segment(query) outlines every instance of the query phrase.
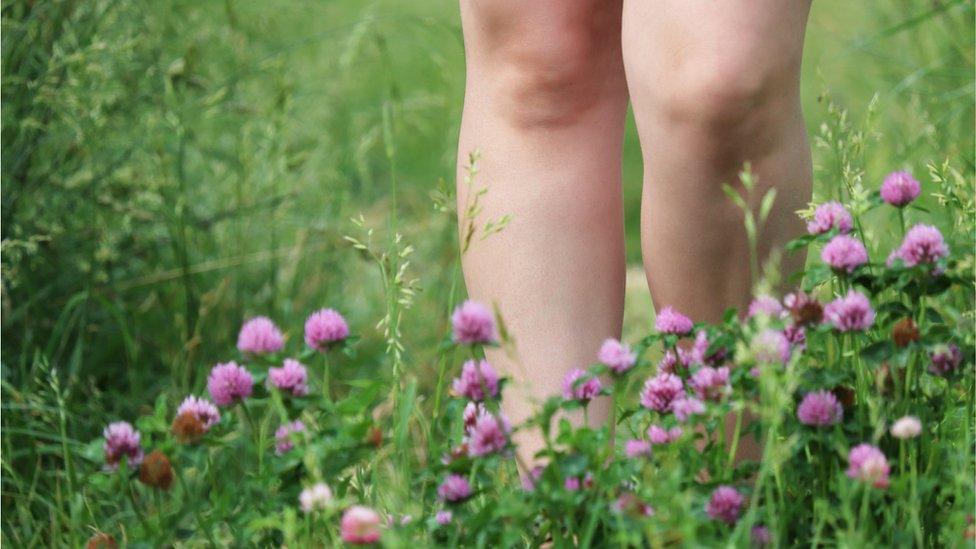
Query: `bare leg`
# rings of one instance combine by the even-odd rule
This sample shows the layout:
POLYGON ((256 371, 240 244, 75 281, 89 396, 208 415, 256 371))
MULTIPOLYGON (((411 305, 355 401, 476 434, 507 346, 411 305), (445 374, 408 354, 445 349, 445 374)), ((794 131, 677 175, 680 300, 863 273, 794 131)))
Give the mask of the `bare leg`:
MULTIPOLYGON (((498 305, 515 341, 518 355, 514 360, 498 350, 488 352, 488 361, 515 379, 503 402, 506 414, 517 424, 535 411, 534 402, 558 393, 566 371, 593 363, 602 339, 619 335, 622 320, 624 273, 623 225, 620 180, 622 137, 627 95, 620 49, 620 2, 591 0, 517 2, 461 0, 467 66, 466 90, 459 146, 459 182, 470 151, 481 150, 478 183, 491 185, 484 202, 483 220, 509 214, 513 217, 507 229, 484 240, 476 239, 462 260, 467 288, 473 299, 498 305)), ((539 433, 525 433, 518 440, 523 458, 529 459, 542 445, 539 433)), ((606 420, 607 402, 593 402, 589 416, 594 423, 606 420)), ((466 185, 458 184, 459 208, 467 204, 466 185)))
MULTIPOLYGON (((653 2, 627 0, 624 7, 623 47, 628 83, 643 151, 645 165, 642 216, 642 245, 649 284, 656 306, 672 305, 699 321, 719 321, 726 306, 742 307, 749 301, 751 286, 748 247, 740 210, 723 195, 722 183, 737 183, 737 172, 749 161, 760 182, 753 208, 769 186, 777 187, 777 199, 760 242, 760 257, 798 234, 803 229, 794 212, 809 201, 811 183, 811 161, 799 100, 799 77, 804 31, 810 2, 803 0, 657 0, 653 2)), ((800 266, 801 258, 792 258, 782 269, 786 274, 800 266)), ((755 447, 744 450, 754 455, 755 447)))

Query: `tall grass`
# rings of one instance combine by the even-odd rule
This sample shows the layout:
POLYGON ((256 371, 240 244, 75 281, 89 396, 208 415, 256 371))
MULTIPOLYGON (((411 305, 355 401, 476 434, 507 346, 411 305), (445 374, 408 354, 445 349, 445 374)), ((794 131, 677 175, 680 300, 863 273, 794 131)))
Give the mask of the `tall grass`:
MULTIPOLYGON (((434 444, 460 410, 444 398, 446 371, 458 357, 438 350, 447 313, 462 295, 450 184, 432 198, 438 179, 451 181, 464 66, 457 18, 437 3, 240 3, 78 1, 34 2, 15 0, 2 5, 2 239, 3 541, 13 545, 80 545, 93 525, 135 520, 132 507, 98 499, 100 448, 88 442, 113 417, 145 415, 159 419, 186 393, 201 390, 209 365, 224 358, 244 317, 266 312, 290 327, 299 325, 308 310, 327 305, 343 310, 354 325, 372 325, 383 310, 382 324, 365 332, 355 355, 331 366, 335 377, 395 379, 395 464, 380 454, 366 475, 392 482, 398 489, 369 497, 389 497, 410 508, 414 483, 403 475, 445 450, 434 444), (428 443, 424 452, 411 443, 419 437, 428 443)), ((897 165, 928 176, 925 190, 973 184, 973 5, 959 0, 934 3, 889 1, 879 5, 815 2, 803 94, 812 135, 819 135, 817 197, 855 198, 859 184, 873 189, 884 172, 897 165)), ((632 127, 625 144, 629 259, 638 260, 636 213, 640 177, 632 127)), ((188 495, 207 491, 207 478, 185 478, 180 490, 188 495)), ((433 479, 422 479, 422 499, 430 496, 433 479)), ((217 501, 218 513, 235 506, 233 501, 217 501)))

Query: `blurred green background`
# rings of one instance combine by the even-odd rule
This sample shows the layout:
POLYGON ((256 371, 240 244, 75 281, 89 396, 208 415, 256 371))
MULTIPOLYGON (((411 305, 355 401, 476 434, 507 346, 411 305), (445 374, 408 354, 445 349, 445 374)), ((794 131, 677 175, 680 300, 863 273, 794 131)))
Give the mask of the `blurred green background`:
MULTIPOLYGON (((5 404, 29 407, 39 425, 58 423, 45 403, 60 397, 72 412, 71 438, 86 441, 109 419, 136 413, 164 389, 171 401, 201 387, 210 364, 236 356, 233 345, 243 317, 270 314, 295 339, 308 312, 327 305, 343 311, 364 339, 345 376, 388 375, 382 333, 374 327, 384 310, 383 279, 374 263, 351 248, 344 235, 364 236, 349 220, 362 214, 379 250, 385 247, 395 174, 399 231, 415 249, 406 276, 417 279, 418 296, 401 323, 409 372, 422 380, 434 379, 436 343, 443 335, 451 302, 459 297, 454 220, 434 197, 453 186, 455 145, 464 79, 463 51, 456 4, 449 2, 264 1, 20 1, 3 1, 2 164, 2 374, 5 404), (50 368, 61 386, 51 388, 50 368)), ((873 190, 888 171, 909 168, 932 190, 925 164, 947 160, 973 180, 973 3, 968 1, 815 1, 805 51, 803 99, 812 137, 826 127, 864 141, 863 184, 873 190), (867 121, 868 104, 878 94, 873 116, 867 121)), ((631 121, 624 146, 628 259, 639 266, 638 216, 641 168, 638 144, 631 121)), ((19 426, 3 420, 5 451, 16 443, 19 426)), ((814 147, 818 166, 838 161, 828 149, 814 147)), ((638 310, 646 298, 635 281, 638 310)))

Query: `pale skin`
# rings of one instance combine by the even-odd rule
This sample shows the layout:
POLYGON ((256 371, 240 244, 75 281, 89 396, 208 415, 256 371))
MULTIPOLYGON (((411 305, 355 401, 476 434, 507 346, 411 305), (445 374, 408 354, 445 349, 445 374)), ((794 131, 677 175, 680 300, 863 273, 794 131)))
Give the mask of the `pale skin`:
MULTIPOLYGON (((777 199, 760 239, 761 256, 799 234, 803 227, 795 214, 810 198, 811 160, 799 99, 799 73, 809 0, 460 0, 467 64, 466 88, 458 152, 458 199, 461 210, 469 201, 463 175, 470 151, 480 150, 478 181, 491 189, 481 199, 483 220, 512 216, 506 229, 485 239, 474 239, 462 261, 470 298, 498 306, 514 339, 515 353, 489 349, 487 359, 512 379, 502 407, 514 424, 532 415, 538 402, 558 392, 566 372, 592 364, 603 339, 621 336, 624 299, 624 233, 621 182, 621 149, 628 100, 635 114, 644 163, 641 233, 644 265, 655 308, 671 305, 697 321, 718 322, 727 306, 742 309, 752 297, 749 253, 741 212, 721 192, 748 161, 759 182, 755 207, 767 188, 776 187, 777 199)), ((517 434, 521 457, 528 463, 543 443, 537 430, 517 434)), ((605 423, 610 403, 602 398, 589 405, 589 422, 605 423)), ((787 274, 798 268, 797 257, 780 267, 787 274)), ((743 452, 754 457, 757 448, 746 441, 743 452)))

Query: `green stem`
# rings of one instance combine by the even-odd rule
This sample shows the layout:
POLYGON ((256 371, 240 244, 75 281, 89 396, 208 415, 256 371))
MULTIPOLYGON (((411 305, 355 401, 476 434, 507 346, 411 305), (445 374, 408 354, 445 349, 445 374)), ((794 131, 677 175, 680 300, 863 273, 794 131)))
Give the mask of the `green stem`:
POLYGON ((124 485, 125 491, 127 495, 134 513, 143 527, 147 534, 152 533, 153 531, 139 506, 138 506, 132 489, 130 480, 128 476, 122 473, 122 469, 120 467, 119 472, 120 478, 124 485))
POLYGON ((732 440, 726 465, 726 471, 727 475, 732 469, 737 451, 739 441, 741 434, 742 423, 744 412, 744 408, 740 407, 737 412, 735 425, 732 440))
POLYGON ((332 407, 333 400, 331 385, 331 368, 328 357, 328 352, 322 352, 323 362, 322 387, 322 394, 330 410, 332 407))
POLYGON ((217 543, 212 536, 208 522, 204 521, 198 505, 195 505, 195 502, 191 500, 189 490, 179 469, 174 467, 173 471, 184 495, 184 506, 192 507, 198 528, 204 532, 211 546, 218 547, 217 543))
POLYGON ((613 461, 615 457, 616 439, 616 417, 618 393, 618 385, 622 382, 618 379, 616 379, 612 390, 609 423, 608 449, 609 455, 608 460, 613 461))

